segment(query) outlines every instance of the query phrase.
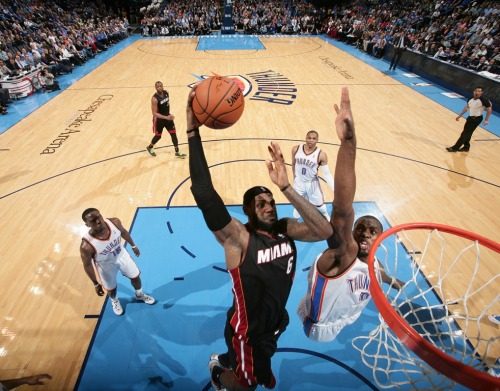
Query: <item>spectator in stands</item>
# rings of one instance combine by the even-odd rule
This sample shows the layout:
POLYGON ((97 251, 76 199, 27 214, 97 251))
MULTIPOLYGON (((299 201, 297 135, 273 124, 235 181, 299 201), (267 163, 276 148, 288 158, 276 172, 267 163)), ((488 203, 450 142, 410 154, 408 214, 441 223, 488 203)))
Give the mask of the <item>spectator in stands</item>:
POLYGON ((448 52, 448 58, 447 60, 448 62, 456 64, 459 58, 459 57, 455 51, 455 49, 446 48, 448 49, 446 49, 448 52))
POLYGON ((481 56, 483 57, 480 57, 477 65, 475 70, 478 72, 480 72, 486 70, 486 67, 488 67, 488 61, 486 56, 481 56))
POLYGON ((469 53, 468 51, 464 51, 458 59, 456 64, 465 68, 468 68, 470 62, 469 53))
POLYGON ((4 61, 4 62, 9 60, 9 57, 6 51, 5 45, 3 44, 2 43, 0 50, 0 60, 4 61))
POLYGON ((500 62, 500 47, 498 46, 496 46, 493 51, 494 52, 490 55, 490 59, 494 59, 499 62, 500 62))
POLYGON ((59 84, 55 79, 54 75, 49 72, 47 68, 44 68, 40 73, 40 80, 41 84, 45 87, 45 90, 50 92, 58 90, 60 90, 60 88, 59 84))
POLYGON ((469 58, 469 61, 468 68, 472 70, 477 71, 477 68, 479 64, 479 60, 475 54, 473 53, 472 53, 469 58))
POLYGON ((36 49, 32 49, 31 54, 31 55, 33 58, 35 65, 40 64, 41 62, 41 53, 36 49))
POLYGON ((11 71, 5 64, 3 60, 0 60, 0 77, 3 78, 11 75, 11 71))
POLYGON ((434 55, 433 57, 440 60, 447 60, 447 56, 448 57, 442 46, 441 45, 438 49, 438 50, 434 55))
POLYGON ((25 61, 30 68, 35 67, 35 61, 34 57, 30 51, 27 51, 27 49, 23 47, 21 50, 21 59, 25 61))
POLYGON ((473 48, 469 41, 465 41, 461 46, 459 50, 459 53, 466 51, 470 53, 472 52, 473 48))
POLYGON ((17 65, 19 70, 23 70, 29 66, 26 61, 24 61, 21 57, 21 56, 18 51, 18 54, 15 55, 15 62, 17 65))
POLYGON ((487 67, 486 65, 483 70, 488 72, 491 73, 498 75, 500 74, 500 67, 494 59, 489 60, 487 67))
POLYGON ((486 38, 482 41, 482 45, 485 45, 487 47, 491 47, 493 45, 494 41, 494 40, 491 34, 487 34, 486 38))
POLYGON ((386 44, 385 34, 381 33, 376 43, 373 47, 373 55, 378 58, 382 58, 384 56, 386 44))
POLYGON ((11 57, 7 63, 6 62, 6 66, 10 69, 11 73, 11 75, 17 75, 21 69, 17 62, 16 62, 15 58, 11 57))
POLYGON ((55 61, 52 59, 48 57, 47 53, 43 52, 40 59, 41 60, 41 64, 49 69, 49 72, 55 75, 60 75, 65 73, 69 73, 69 69, 68 71, 64 66, 60 65, 55 61))
POLYGON ((482 44, 480 45, 476 45, 479 46, 478 50, 475 50, 474 52, 478 58, 483 57, 481 56, 485 56, 489 53, 488 52, 486 45, 482 44))

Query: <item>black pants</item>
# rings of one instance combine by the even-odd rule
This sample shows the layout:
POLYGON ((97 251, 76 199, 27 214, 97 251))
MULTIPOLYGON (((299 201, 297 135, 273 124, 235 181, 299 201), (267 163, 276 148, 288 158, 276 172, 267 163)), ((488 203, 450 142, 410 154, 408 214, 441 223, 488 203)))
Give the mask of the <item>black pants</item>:
POLYGON ((389 69, 391 69, 391 68, 396 69, 397 66, 401 58, 404 51, 402 48, 394 48, 394 51, 392 59, 390 64, 390 68, 389 69))
POLYGON ((10 99, 10 95, 9 90, 4 88, 0 88, 0 102, 1 106, 6 106, 10 99))
POLYGON ((470 141, 473 133, 477 127, 482 123, 483 117, 481 116, 474 116, 476 117, 469 116, 466 121, 464 128, 459 138, 456 143, 451 147, 454 149, 458 149, 463 146, 466 150, 470 148, 470 141))

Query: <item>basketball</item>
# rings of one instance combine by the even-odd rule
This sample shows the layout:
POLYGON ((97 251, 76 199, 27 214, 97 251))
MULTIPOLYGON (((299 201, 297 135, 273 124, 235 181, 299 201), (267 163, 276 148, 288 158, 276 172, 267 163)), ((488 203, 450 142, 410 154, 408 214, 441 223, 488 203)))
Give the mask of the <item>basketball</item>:
POLYGON ((225 129, 235 124, 240 118, 244 110, 244 97, 242 92, 235 80, 220 76, 213 76, 201 82, 196 88, 196 94, 192 102, 193 111, 197 119, 204 125, 213 129, 225 129))

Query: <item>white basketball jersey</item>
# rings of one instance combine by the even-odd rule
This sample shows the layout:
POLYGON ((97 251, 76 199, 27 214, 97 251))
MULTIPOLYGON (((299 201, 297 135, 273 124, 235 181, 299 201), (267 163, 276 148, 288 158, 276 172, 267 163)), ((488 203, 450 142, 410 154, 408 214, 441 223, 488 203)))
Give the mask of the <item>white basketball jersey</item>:
POLYGON ((319 161, 319 156, 321 151, 318 147, 312 152, 308 154, 304 151, 305 146, 301 144, 298 148, 295 154, 295 179, 301 181, 311 181, 317 177, 318 173, 319 161))
POLYGON ((122 239, 120 230, 108 219, 105 218, 104 220, 108 227, 110 232, 108 239, 100 239, 93 236, 89 233, 86 233, 83 238, 94 248, 94 261, 97 263, 114 262, 121 252, 125 250, 122 245, 122 239))
POLYGON ((309 338, 318 341, 330 341, 334 339, 343 327, 356 321, 359 317, 363 308, 367 305, 371 297, 369 289, 370 285, 370 280, 368 272, 368 265, 357 258, 347 270, 339 276, 333 277, 326 277, 320 274, 317 269, 317 263, 321 253, 313 263, 308 275, 308 290, 298 309, 298 313, 303 323, 304 331, 309 338))

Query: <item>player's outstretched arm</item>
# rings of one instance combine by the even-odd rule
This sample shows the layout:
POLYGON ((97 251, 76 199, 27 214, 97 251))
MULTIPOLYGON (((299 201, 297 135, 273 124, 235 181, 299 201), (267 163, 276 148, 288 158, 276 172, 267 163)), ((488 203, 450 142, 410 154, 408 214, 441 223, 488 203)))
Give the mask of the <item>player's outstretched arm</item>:
POLYGON ((339 255, 341 258, 344 252, 348 252, 347 257, 355 256, 357 252, 357 247, 352 234, 352 227, 354 220, 354 212, 352 204, 354 199, 356 188, 355 159, 356 161, 356 139, 354 122, 348 89, 344 86, 341 97, 340 108, 337 104, 333 105, 337 115, 335 122, 336 130, 341 143, 337 156, 335 171, 333 211, 331 221, 335 232, 334 236, 334 240, 329 241, 329 247, 339 249, 339 255))
POLYGON ((189 148, 189 166, 192 184, 191 191, 197 205, 202 212, 206 223, 208 227, 213 233, 218 241, 226 247, 226 253, 230 247, 233 254, 241 250, 243 245, 240 239, 244 227, 242 223, 235 219, 232 219, 220 196, 214 188, 199 132, 200 123, 194 114, 192 108, 192 102, 196 92, 196 87, 195 85, 188 95, 186 110, 186 119, 189 148))

